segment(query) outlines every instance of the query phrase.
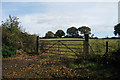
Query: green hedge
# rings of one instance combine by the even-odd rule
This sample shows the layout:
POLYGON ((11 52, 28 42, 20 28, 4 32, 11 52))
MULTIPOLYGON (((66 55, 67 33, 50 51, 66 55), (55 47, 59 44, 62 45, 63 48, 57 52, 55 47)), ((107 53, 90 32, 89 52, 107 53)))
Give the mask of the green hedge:
POLYGON ((4 44, 2 46, 2 55, 4 58, 7 57, 11 57, 15 55, 15 50, 16 52, 17 48, 13 46, 8 46, 4 44))

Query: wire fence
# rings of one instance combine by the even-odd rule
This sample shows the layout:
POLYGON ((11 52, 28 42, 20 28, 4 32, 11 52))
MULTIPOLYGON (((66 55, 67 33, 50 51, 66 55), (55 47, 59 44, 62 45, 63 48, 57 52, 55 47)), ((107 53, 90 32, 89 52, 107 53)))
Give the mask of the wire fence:
POLYGON ((102 55, 106 53, 107 51, 108 54, 116 51, 119 49, 120 49, 120 40, 118 39, 94 39, 89 41, 91 42, 89 43, 95 54, 102 54, 102 55))
POLYGON ((62 55, 67 54, 77 56, 81 54, 98 54, 103 55, 107 53, 111 53, 117 51, 119 48, 120 50, 120 39, 89 39, 89 37, 87 33, 85 36, 85 39, 70 39, 72 38, 66 39, 39 39, 39 36, 37 36, 37 39, 36 44, 37 42, 36 48, 37 46, 36 52, 39 53, 44 53, 48 52, 46 53, 60 54, 62 55))

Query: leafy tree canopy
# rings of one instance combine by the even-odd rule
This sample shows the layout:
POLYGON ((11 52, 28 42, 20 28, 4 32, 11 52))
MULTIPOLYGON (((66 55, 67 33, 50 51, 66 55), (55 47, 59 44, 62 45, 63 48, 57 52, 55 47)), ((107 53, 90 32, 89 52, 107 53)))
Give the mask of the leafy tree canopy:
POLYGON ((21 32, 23 31, 20 30, 21 26, 19 25, 20 21, 19 23, 18 18, 13 16, 14 17, 9 16, 8 20, 7 18, 5 22, 3 20, 2 23, 2 33, 3 37, 2 35, 3 44, 4 43, 8 45, 10 44, 10 45, 14 44, 13 45, 17 43, 21 41, 21 38, 18 38, 21 36, 21 32), (16 43, 12 42, 15 41, 16 43))
POLYGON ((77 29, 79 30, 81 34, 91 34, 91 28, 84 26, 80 27, 77 29))
POLYGON ((60 37, 60 38, 65 35, 64 31, 62 30, 57 30, 57 32, 55 34, 56 37, 60 37))
POLYGON ((120 23, 114 26, 114 33, 116 37, 117 35, 120 36, 120 23))
POLYGON ((67 32, 68 36, 76 37, 79 36, 78 31, 76 27, 71 27, 67 29, 67 32))
POLYGON ((50 38, 54 37, 54 33, 52 31, 48 31, 45 35, 46 38, 50 38))

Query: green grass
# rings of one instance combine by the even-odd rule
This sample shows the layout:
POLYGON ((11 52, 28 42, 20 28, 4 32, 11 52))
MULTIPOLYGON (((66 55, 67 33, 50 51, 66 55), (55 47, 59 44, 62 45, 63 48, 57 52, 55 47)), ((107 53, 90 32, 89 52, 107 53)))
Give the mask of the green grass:
MULTIPOLYGON (((117 50, 120 46, 119 43, 120 45, 120 40, 118 39, 89 39, 89 46, 90 44, 89 49, 89 53, 92 54, 104 55, 106 51, 106 41, 108 41, 109 45, 109 53, 110 53, 117 50)), ((79 54, 83 53, 83 49, 84 47, 83 46, 84 42, 82 41, 60 41, 65 44, 70 48, 75 52, 79 54), (68 45, 70 44, 80 44, 78 45, 68 45), (79 48, 77 49, 72 49, 73 48, 79 48)), ((62 51, 59 53, 64 54, 73 54, 74 55, 73 51, 72 53, 71 50, 66 47, 65 46, 65 45, 60 44, 62 43, 56 43, 61 45, 57 46, 59 45, 55 45, 51 48, 48 50, 57 50, 62 51), (70 51, 68 52, 61 52, 63 51, 70 51), (59 48, 58 50, 58 47, 62 47, 64 48, 59 48)), ((51 40, 83 40, 85 39, 77 38, 56 38, 52 39, 40 39, 43 40, 49 40, 45 42, 48 44, 46 46, 44 43, 44 48, 48 48, 49 46, 53 46, 51 45, 55 43, 58 41, 48 41, 51 40)), ((58 51, 50 51, 53 53, 58 53, 58 51)))

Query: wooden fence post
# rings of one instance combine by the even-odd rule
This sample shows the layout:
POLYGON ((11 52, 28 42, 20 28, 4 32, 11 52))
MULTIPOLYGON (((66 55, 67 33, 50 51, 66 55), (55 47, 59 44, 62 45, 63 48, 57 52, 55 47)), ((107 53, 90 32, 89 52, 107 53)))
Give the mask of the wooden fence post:
POLYGON ((108 52, 108 41, 106 41, 106 51, 104 55, 102 56, 106 56, 108 52))
POLYGON ((108 52, 108 41, 106 41, 106 55, 108 52))
POLYGON ((85 34, 85 38, 84 45, 84 52, 85 54, 89 54, 89 34, 85 34))
POLYGON ((38 54, 39 42, 39 36, 37 36, 36 45, 36 51, 38 54))

